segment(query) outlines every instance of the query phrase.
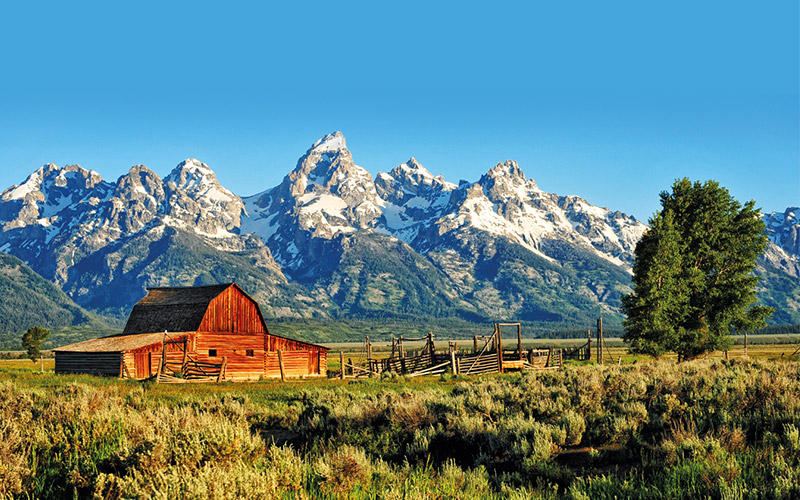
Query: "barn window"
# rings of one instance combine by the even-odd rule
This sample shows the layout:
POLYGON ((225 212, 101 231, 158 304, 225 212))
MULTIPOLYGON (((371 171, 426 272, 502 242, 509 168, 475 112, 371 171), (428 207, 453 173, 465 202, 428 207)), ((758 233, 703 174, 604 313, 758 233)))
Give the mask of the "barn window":
POLYGON ((209 357, 217 357, 217 350, 215 349, 209 349, 208 354, 209 357))
POLYGON ((254 349, 247 349, 246 352, 246 356, 249 357, 253 357, 254 355, 254 349))

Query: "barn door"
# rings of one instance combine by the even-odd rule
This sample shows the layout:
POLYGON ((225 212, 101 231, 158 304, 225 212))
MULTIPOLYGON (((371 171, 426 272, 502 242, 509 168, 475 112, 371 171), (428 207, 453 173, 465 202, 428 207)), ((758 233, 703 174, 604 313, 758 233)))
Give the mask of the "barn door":
POLYGON ((309 359, 308 374, 319 374, 319 352, 315 351, 309 351, 309 359))
POLYGON ((146 378, 150 377, 151 371, 151 353, 146 352, 144 353, 135 353, 135 365, 136 377, 137 379, 146 378))

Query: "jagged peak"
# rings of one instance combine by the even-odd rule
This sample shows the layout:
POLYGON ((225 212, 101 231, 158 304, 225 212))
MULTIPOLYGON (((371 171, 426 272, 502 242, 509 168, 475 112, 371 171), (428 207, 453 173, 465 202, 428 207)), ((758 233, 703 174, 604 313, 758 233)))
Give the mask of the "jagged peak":
POLYGON ((527 179, 516 161, 508 160, 498 164, 492 168, 483 176, 479 182, 485 186, 492 187, 506 186, 517 191, 521 189, 526 191, 529 190, 540 190, 533 179, 527 179))
POLYGON ((345 137, 339 130, 322 137, 314 143, 314 144, 307 152, 308 154, 313 153, 334 153, 347 149, 345 137))
POLYGON ((508 160, 498 164, 488 171, 487 175, 492 178, 503 177, 512 177, 526 180, 524 173, 519 167, 516 161, 508 160))
POLYGON ((219 184, 214 171, 207 165, 194 158, 189 158, 176 166, 168 176, 164 178, 165 182, 174 184, 178 189, 183 191, 194 197, 202 197, 212 202, 227 202, 241 200, 230 191, 219 184))
POLYGON ((121 176, 121 178, 127 177, 131 177, 138 174, 139 175, 143 174, 148 176, 152 175, 160 179, 160 178, 156 173, 149 169, 146 165, 140 164, 136 164, 131 167, 126 175, 121 176))
POLYGON ((24 199, 29 193, 40 191, 45 180, 52 179, 46 183, 47 186, 51 182, 59 187, 66 186, 68 182, 65 174, 72 173, 80 174, 83 178, 88 179, 87 187, 91 187, 101 182, 102 178, 95 170, 88 170, 76 164, 65 165, 64 167, 60 167, 53 163, 47 163, 37 169, 28 176, 22 184, 11 186, 3 192, 2 199, 6 201, 18 199, 24 199))
POLYGON ((179 188, 184 189, 195 186, 199 184, 218 184, 216 176, 213 170, 207 165, 194 158, 189 158, 178 164, 164 179, 165 182, 174 182, 179 188))
POLYGON ((179 163, 173 170, 173 172, 180 170, 183 170, 201 173, 202 175, 214 174, 213 170, 206 164, 194 158, 189 158, 179 163))
POLYGON ((49 171, 53 168, 58 168, 52 162, 39 168, 33 172, 19 185, 15 185, 10 187, 3 192, 2 199, 5 201, 24 199, 27 194, 39 190, 45 174, 45 170, 49 171))
POLYGON ((442 175, 435 176, 412 156, 408 161, 393 168, 389 174, 392 178, 400 180, 415 186, 422 184, 429 185, 439 184, 445 189, 451 190, 457 188, 454 184, 446 182, 442 175))

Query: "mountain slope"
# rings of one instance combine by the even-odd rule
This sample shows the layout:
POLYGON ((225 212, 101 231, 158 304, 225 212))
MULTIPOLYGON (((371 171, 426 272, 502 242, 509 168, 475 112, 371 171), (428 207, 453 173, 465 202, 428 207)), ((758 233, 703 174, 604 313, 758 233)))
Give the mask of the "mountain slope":
POLYGON ((0 293, 4 299, 0 303, 0 346, 9 349, 20 349, 20 334, 32 326, 40 326, 55 331, 54 337, 58 337, 58 331, 69 330, 75 331, 86 330, 93 332, 108 331, 111 327, 100 318, 78 306, 58 287, 37 274, 19 259, 10 255, 0 253, 0 293))

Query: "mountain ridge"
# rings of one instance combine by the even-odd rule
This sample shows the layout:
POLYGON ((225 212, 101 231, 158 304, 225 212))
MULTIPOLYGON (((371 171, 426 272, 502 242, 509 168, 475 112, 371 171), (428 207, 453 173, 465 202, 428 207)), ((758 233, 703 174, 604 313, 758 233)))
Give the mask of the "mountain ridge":
MULTIPOLYGON (((539 321, 584 322, 600 314, 619 324, 619 298, 630 289, 630 274, 635 244, 648 226, 629 215, 594 205, 576 195, 562 196, 545 192, 512 159, 496 164, 476 181, 454 184, 434 175, 413 157, 374 177, 355 162, 340 131, 316 140, 278 185, 243 199, 220 185, 212 168, 196 159, 185 159, 162 178, 145 166, 137 164, 114 182, 104 181, 99 173, 76 166, 45 165, 0 195, 0 250, 16 255, 82 305, 122 317, 148 286, 189 285, 214 280, 246 279, 258 299, 273 316, 318 317, 404 317, 414 311, 424 317, 451 316, 479 320, 524 318, 539 321)), ((800 321, 797 302, 769 290, 772 285, 785 290, 800 277, 800 229, 794 208, 763 215, 771 242, 757 269, 765 278, 764 289, 788 321, 800 321)))

